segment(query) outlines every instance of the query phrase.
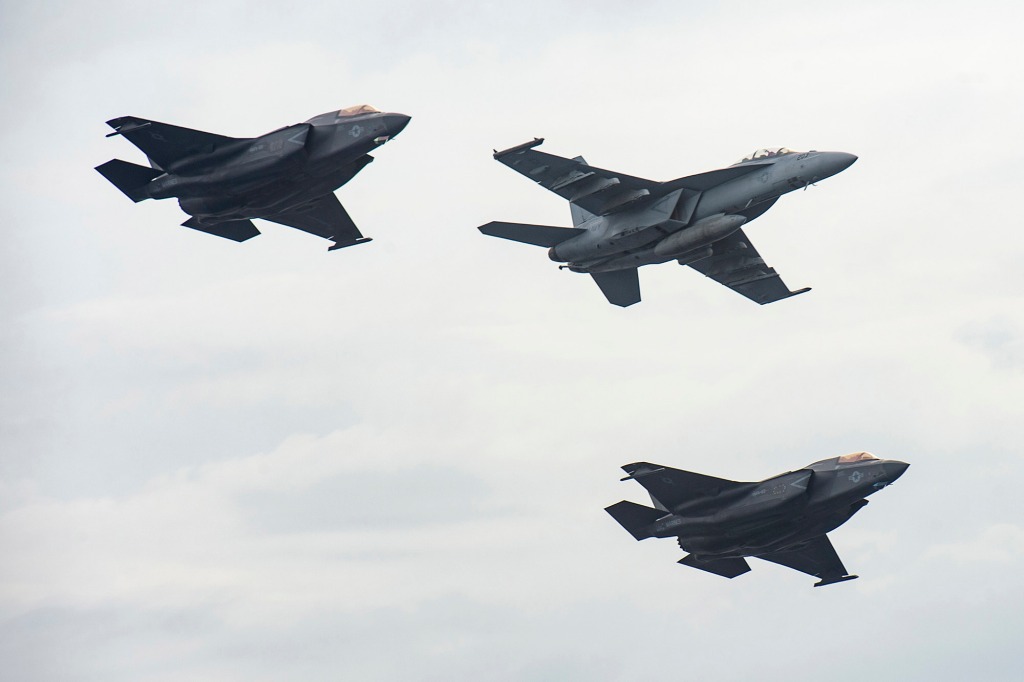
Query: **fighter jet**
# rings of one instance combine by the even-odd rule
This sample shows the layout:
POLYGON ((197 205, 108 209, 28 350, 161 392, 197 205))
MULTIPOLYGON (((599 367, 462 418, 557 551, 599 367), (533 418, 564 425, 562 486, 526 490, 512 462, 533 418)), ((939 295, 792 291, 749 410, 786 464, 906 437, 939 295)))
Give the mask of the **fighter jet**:
POLYGON ((621 480, 636 480, 649 491, 654 508, 622 500, 605 510, 637 540, 653 537, 677 537, 680 547, 689 554, 677 562, 731 579, 751 570, 744 557, 756 557, 818 577, 816 587, 858 578, 848 573, 826 534, 843 524, 868 503, 864 498, 893 483, 910 465, 901 461, 880 459, 865 451, 824 460, 760 482, 737 482, 642 462, 622 466, 629 475, 621 480))
POLYGON ((250 219, 258 218, 292 227, 334 241, 328 251, 372 240, 363 236, 333 192, 350 180, 374 158, 368 153, 402 132, 411 117, 396 113, 383 113, 368 105, 359 105, 316 116, 303 123, 281 128, 257 138, 233 138, 130 116, 106 122, 116 131, 106 136, 122 135, 148 156, 150 168, 115 159, 95 168, 134 201, 175 197, 183 211, 191 216, 183 225, 203 232, 240 242, 261 234, 250 219))
POLYGON ((661 183, 589 166, 582 157, 567 159, 534 150, 543 138, 494 153, 494 158, 569 201, 573 228, 492 221, 478 228, 484 234, 550 248, 547 255, 563 269, 591 275, 610 303, 625 307, 641 301, 637 267, 677 260, 762 305, 811 290, 807 288, 790 291, 773 268, 767 266, 740 227, 764 214, 783 194, 806 187, 848 168, 858 157, 844 152, 797 152, 784 148, 760 150, 728 167, 661 183))

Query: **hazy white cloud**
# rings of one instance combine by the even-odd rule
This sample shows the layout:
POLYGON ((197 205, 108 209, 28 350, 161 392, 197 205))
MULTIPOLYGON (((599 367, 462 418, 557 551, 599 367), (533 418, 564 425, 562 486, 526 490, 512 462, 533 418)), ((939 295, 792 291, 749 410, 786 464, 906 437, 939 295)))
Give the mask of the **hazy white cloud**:
POLYGON ((1015 140, 1021 106, 1019 5, 872 3, 850 6, 798 3, 526 3, 335 5, 315 9, 219 1, 186 7, 67 3, 61 8, 11 7, 0 27, 1 250, 0 433, 0 657, 16 679, 637 679, 678 664, 695 677, 862 678, 865 662, 898 678, 1014 680, 1024 592, 1007 566, 1020 558, 1016 481, 1021 479, 1024 252, 1012 198, 1024 177, 1015 140), (493 219, 568 225, 566 204, 492 161, 489 150, 545 135, 545 150, 660 181, 720 166, 765 145, 847 150, 861 157, 846 173, 782 200, 748 232, 790 286, 814 286, 807 296, 761 308, 695 273, 671 264, 641 270, 644 303, 622 311, 607 305, 589 278, 558 271, 540 249, 481 237, 473 227, 493 219), (104 120, 129 113, 226 134, 253 135, 361 100, 414 119, 339 196, 373 244, 328 254, 321 239, 263 222, 261 236, 240 246, 178 227, 184 216, 173 202, 130 203, 91 169, 108 158, 141 159, 125 140, 104 138, 104 120), (634 542, 601 509, 620 499, 645 500, 638 485, 618 482, 620 464, 648 460, 734 479, 758 479, 858 448, 909 461, 910 472, 832 537, 857 582, 815 591, 808 577, 762 561, 734 582, 680 567, 673 542, 634 542), (838 642, 864 657, 835 665, 838 642))

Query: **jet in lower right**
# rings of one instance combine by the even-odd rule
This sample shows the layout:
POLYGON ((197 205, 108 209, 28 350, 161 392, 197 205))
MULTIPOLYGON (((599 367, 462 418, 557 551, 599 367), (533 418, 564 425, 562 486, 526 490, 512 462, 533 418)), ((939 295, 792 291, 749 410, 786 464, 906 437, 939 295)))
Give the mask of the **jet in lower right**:
POLYGON ((621 480, 635 480, 649 491, 654 508, 623 500, 605 510, 636 539, 676 537, 681 548, 690 553, 677 562, 731 579, 750 570, 746 557, 754 557, 788 567, 819 578, 816 587, 858 578, 848 573, 826 534, 843 524, 867 504, 866 497, 895 482, 910 466, 902 461, 880 459, 865 451, 824 460, 759 482, 736 482, 643 462, 622 466, 629 475, 621 480))

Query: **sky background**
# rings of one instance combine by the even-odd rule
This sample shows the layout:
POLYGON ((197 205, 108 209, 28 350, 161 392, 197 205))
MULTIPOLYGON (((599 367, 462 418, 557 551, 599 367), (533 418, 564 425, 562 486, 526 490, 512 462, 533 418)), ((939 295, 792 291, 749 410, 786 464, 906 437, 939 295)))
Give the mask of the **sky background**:
POLYGON ((3 677, 19 680, 629 680, 647 678, 838 680, 1018 680, 1024 659, 1024 522, 1020 497, 1024 473, 1024 244, 1020 230, 1023 6, 1009 2, 422 2, 299 4, 256 2, 115 2, 0 3, 0 634, 3 677), (661 181, 728 165, 761 146, 848 151, 861 157, 853 167, 809 190, 788 195, 746 232, 791 288, 814 287, 810 294, 762 307, 675 263, 641 269, 643 302, 625 310, 608 305, 589 277, 559 271, 541 249, 481 236, 474 227, 491 220, 570 225, 566 203, 492 160, 490 151, 545 136, 544 151, 661 181), (262 236, 240 245, 177 226, 186 218, 173 201, 132 203, 92 169, 110 158, 144 162, 126 139, 105 139, 108 118, 134 115, 233 136, 251 136, 363 101, 414 119, 339 196, 371 244, 329 253, 323 239, 261 221, 262 236), (644 460, 736 480, 756 480, 857 449, 912 463, 906 476, 830 537, 856 581, 818 590, 810 577, 761 560, 735 581, 675 565, 682 552, 669 540, 636 542, 602 510, 619 499, 648 502, 640 485, 619 481, 621 464, 644 460))

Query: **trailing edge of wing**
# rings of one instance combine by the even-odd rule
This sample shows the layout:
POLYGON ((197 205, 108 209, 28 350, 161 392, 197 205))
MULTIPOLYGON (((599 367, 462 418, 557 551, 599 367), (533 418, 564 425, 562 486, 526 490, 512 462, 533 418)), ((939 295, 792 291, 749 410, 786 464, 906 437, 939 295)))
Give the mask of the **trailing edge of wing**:
POLYGON ((593 278, 609 302, 620 307, 627 307, 639 302, 641 298, 637 267, 631 269, 597 273, 591 273, 593 278))
POLYGON ((483 234, 543 247, 552 247, 586 231, 582 229, 540 225, 500 222, 491 222, 478 228, 483 234))

